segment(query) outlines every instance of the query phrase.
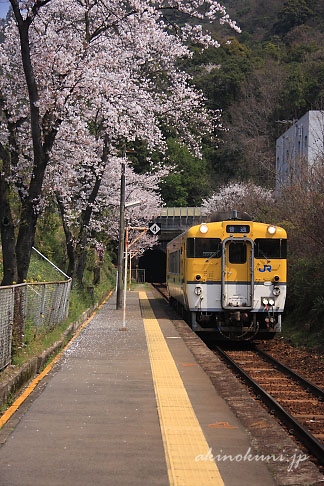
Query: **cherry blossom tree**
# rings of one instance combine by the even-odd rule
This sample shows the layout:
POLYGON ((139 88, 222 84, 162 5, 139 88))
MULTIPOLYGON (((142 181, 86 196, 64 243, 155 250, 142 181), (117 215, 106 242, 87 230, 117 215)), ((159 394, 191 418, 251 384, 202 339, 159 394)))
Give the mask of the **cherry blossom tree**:
MULTIPOLYGON (((145 226, 153 217, 162 203, 159 193, 159 180, 168 173, 168 168, 160 169, 148 174, 136 174, 127 161, 126 157, 111 156, 106 154, 107 160, 103 162, 102 156, 105 152, 99 141, 92 137, 92 144, 89 143, 90 138, 86 127, 83 133, 79 130, 78 135, 79 144, 70 143, 70 152, 67 153, 65 144, 59 136, 53 155, 58 158, 57 164, 49 170, 45 190, 49 194, 55 193, 61 214, 65 233, 69 260, 68 274, 74 276, 81 284, 89 244, 95 247, 97 237, 104 233, 113 239, 117 238, 118 232, 120 191, 121 159, 126 163, 126 201, 132 200, 141 201, 141 207, 127 210, 127 218, 132 226, 145 226), (59 162, 64 158, 64 164, 59 162)), ((152 238, 146 238, 140 241, 143 247, 152 245, 157 241, 152 238)), ((67 137, 73 138, 73 133, 66 133, 67 137)))
MULTIPOLYGON (((81 197, 81 233, 79 237, 80 246, 84 248, 89 234, 89 225, 109 160, 116 155, 122 145, 142 138, 151 147, 163 147, 163 124, 170 123, 175 125, 182 140, 199 152, 199 136, 212 130, 212 123, 202 105, 203 99, 190 85, 190 79, 177 68, 177 59, 191 55, 184 42, 190 40, 206 46, 218 44, 202 27, 202 23, 211 22, 220 17, 221 23, 228 23, 233 29, 240 30, 228 16, 223 6, 213 0, 202 0, 175 2, 134 0, 124 3, 113 0, 10 0, 14 16, 6 28, 4 44, 0 47, 0 62, 2 73, 0 84, 0 107, 2 116, 0 130, 0 157, 2 162, 0 174, 0 216, 4 263, 3 285, 24 280, 27 274, 37 221, 43 202, 45 177, 63 174, 62 166, 79 142, 78 135, 82 131, 82 143, 94 149, 92 155, 87 152, 73 169, 77 181, 87 187, 87 207, 81 197), (20 200, 19 223, 16 239, 11 196, 13 190, 20 200), (189 19, 196 19, 196 24, 185 23, 178 27, 171 14, 176 9, 189 19), (75 140, 67 142, 66 132, 74 130, 75 140), (62 157, 59 165, 58 154, 62 157)), ((66 194, 57 194, 63 205, 66 194)))
POLYGON ((232 182, 227 185, 223 186, 209 198, 203 201, 203 206, 207 213, 210 214, 218 212, 237 210, 248 213, 253 219, 257 218, 262 220, 266 217, 269 210, 274 204, 275 200, 273 191, 257 185, 251 182, 232 182))

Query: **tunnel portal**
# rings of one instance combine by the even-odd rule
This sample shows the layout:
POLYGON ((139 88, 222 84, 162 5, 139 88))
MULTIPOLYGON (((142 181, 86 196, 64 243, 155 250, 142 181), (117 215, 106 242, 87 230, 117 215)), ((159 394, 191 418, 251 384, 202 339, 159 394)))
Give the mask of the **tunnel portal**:
POLYGON ((160 247, 155 247, 155 248, 147 250, 139 260, 139 268, 145 269, 145 281, 151 283, 155 282, 159 282, 164 283, 166 280, 166 254, 160 247))
POLYGON ((159 241, 158 245, 152 249, 146 251, 138 262, 138 268, 145 269, 145 280, 148 282, 162 283, 166 281, 166 247, 167 243, 192 226, 206 220, 206 216, 202 208, 188 207, 182 207, 178 208, 162 208, 159 214, 153 222, 148 226, 157 225, 160 229, 158 235, 159 241))

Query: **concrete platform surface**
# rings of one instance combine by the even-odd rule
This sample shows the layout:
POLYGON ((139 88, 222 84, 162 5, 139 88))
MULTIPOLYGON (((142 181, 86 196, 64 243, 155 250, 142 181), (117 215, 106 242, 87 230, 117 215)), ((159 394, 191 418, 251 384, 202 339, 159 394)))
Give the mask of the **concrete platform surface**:
MULTIPOLYGON (((158 486, 177 485, 190 486, 227 485, 271 486, 275 483, 265 461, 253 459, 256 453, 251 444, 249 435, 220 396, 187 347, 162 309, 154 305, 154 314, 145 293, 129 292, 127 296, 127 312, 126 331, 121 331, 122 311, 116 311, 114 296, 106 303, 62 357, 43 384, 19 410, 15 420, 9 421, 1 432, 3 445, 0 449, 0 486, 57 486, 62 485, 95 486, 158 486)), ((152 298, 150 291, 146 291, 147 297, 152 298)))

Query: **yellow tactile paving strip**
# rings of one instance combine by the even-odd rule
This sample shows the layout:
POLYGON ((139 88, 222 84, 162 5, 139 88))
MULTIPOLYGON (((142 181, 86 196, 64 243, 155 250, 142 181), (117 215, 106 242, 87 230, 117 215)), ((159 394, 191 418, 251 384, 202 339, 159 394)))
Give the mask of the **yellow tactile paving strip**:
POLYGON ((152 372, 160 422, 169 476, 170 486, 223 486, 224 484, 215 462, 196 460, 197 456, 207 454, 209 447, 196 416, 175 363, 145 292, 139 292, 139 296, 143 314, 143 318, 152 372))

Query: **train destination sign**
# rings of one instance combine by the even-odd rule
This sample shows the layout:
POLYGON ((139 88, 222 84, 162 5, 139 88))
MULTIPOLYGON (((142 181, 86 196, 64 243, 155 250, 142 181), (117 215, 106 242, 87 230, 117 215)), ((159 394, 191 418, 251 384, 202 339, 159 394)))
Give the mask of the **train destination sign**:
POLYGON ((250 231, 250 226, 248 225, 227 225, 226 228, 227 233, 249 233, 250 231))

